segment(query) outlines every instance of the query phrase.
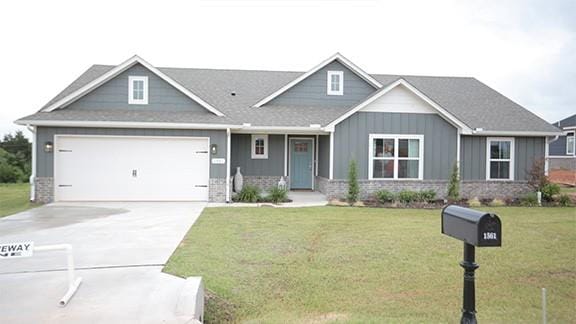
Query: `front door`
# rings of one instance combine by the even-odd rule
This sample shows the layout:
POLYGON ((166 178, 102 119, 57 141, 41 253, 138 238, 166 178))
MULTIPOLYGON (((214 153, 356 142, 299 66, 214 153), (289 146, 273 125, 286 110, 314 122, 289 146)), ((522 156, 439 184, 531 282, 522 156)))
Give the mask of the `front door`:
POLYGON ((313 161, 313 139, 291 139, 290 142, 290 180, 291 184, 290 185, 291 189, 312 189, 313 161))

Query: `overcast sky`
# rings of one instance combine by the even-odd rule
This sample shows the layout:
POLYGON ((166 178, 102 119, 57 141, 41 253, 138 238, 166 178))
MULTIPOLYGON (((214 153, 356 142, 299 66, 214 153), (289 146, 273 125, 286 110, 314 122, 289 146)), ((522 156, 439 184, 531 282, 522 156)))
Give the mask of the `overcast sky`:
POLYGON ((466 1, 276 0, 118 1, 70 1, 1 1, 0 6, 0 87, 0 134, 24 128, 12 124, 15 119, 33 113, 70 83, 92 64, 118 64, 136 53, 155 66, 306 71, 329 56, 338 51, 369 73, 465 76, 474 76, 548 121, 554 122, 576 112, 576 1, 466 1))

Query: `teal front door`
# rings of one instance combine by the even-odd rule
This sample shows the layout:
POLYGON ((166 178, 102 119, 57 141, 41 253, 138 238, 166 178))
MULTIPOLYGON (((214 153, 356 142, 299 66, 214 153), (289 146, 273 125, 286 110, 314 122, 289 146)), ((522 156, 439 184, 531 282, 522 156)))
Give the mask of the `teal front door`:
POLYGON ((290 185, 291 189, 312 189, 313 161, 313 139, 290 139, 290 185))

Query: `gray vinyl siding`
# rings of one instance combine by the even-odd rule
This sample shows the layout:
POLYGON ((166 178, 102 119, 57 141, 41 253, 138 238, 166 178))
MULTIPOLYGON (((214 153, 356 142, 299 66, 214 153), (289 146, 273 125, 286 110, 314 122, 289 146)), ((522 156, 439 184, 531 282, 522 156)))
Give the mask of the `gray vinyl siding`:
MULTIPOLYGON (((226 131, 222 130, 197 130, 175 129, 133 129, 111 128, 71 128, 49 127, 37 127, 37 177, 53 177, 53 161, 54 153, 45 153, 43 149, 44 143, 49 141, 54 143, 54 135, 61 134, 94 135, 133 136, 169 136, 210 137, 210 144, 216 144, 218 149, 217 155, 211 155, 210 158, 226 158, 226 131)), ((210 164, 210 178, 225 178, 226 174, 226 168, 225 164, 210 164)), ((150 158, 153 158, 155 152, 150 152, 150 158)))
POLYGON ((268 135, 268 159, 251 159, 251 134, 231 134, 231 175, 236 174, 236 167, 241 167, 241 174, 248 176, 282 176, 284 173, 284 135, 268 135))
MULTIPOLYGON (((462 136, 461 143, 461 178, 464 180, 486 180, 486 141, 487 137, 479 136, 462 136)), ((515 137, 514 180, 527 180, 527 173, 530 169, 534 161, 540 159, 544 159, 545 149, 545 137, 515 137)))
POLYGON ((436 114, 385 113, 381 112, 358 112, 336 126, 334 142, 334 179, 346 179, 349 162, 352 158, 356 159, 359 179, 368 179, 368 165, 369 134, 419 134, 424 135, 424 180, 439 180, 448 179, 451 168, 456 159, 457 129, 436 114))
POLYGON ((334 61, 299 83, 270 102, 268 105, 311 106, 352 106, 358 103, 376 90, 374 87, 337 61, 334 61), (327 71, 344 71, 344 84, 343 95, 327 95, 327 71))
POLYGON ((137 64, 120 74, 71 104, 66 109, 108 110, 113 109, 148 111, 187 111, 211 113, 203 107, 163 80, 155 74, 140 64, 137 64), (128 104, 129 76, 148 76, 148 105, 140 105, 128 104))
POLYGON ((319 136, 318 159, 318 174, 320 177, 329 178, 330 153, 330 136, 321 135, 323 136, 319 136))
POLYGON ((567 156, 566 151, 566 146, 567 136, 559 136, 557 140, 549 144, 549 155, 554 156, 567 156))

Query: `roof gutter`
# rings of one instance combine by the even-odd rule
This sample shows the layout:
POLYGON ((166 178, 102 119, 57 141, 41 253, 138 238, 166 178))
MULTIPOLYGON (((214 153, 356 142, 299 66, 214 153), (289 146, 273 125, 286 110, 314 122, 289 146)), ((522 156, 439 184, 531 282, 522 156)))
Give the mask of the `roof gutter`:
POLYGON ((553 132, 531 131, 492 131, 474 130, 472 135, 483 136, 556 136, 563 134, 560 132, 553 132))

